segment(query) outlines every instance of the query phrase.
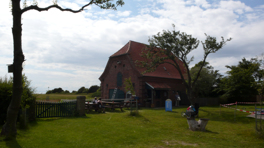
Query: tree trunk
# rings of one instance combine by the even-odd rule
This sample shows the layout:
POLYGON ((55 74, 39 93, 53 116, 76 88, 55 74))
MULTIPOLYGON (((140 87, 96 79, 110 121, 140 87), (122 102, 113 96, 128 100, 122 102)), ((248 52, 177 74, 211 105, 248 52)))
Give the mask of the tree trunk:
POLYGON ((17 118, 20 106, 21 100, 22 90, 23 92, 22 83, 22 65, 24 61, 24 57, 22 49, 22 42, 21 38, 22 36, 22 32, 21 15, 20 0, 12 0, 12 5, 13 25, 12 31, 13 35, 14 53, 13 67, 14 65, 13 74, 13 92, 12 99, 9 105, 7 112, 6 122, 3 126, 2 128, 1 135, 2 135, 9 139, 11 138, 15 138, 17 133, 16 126, 17 118))
POLYGON ((187 96, 192 106, 193 104, 194 106, 193 102, 194 103, 192 92, 192 88, 190 88, 190 85, 188 89, 187 87, 187 96))

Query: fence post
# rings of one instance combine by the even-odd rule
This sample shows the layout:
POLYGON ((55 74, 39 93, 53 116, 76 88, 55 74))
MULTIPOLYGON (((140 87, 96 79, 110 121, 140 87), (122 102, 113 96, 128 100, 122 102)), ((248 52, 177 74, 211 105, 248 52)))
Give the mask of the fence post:
POLYGON ((221 103, 220 106, 220 110, 219 115, 221 115, 221 103))
POLYGON ((77 105, 76 103, 77 109, 77 115, 80 116, 85 116, 85 101, 86 97, 84 96, 77 96, 77 105))
POLYGON ((234 121, 236 121, 236 117, 237 105, 237 100, 236 102, 236 108, 234 112, 234 121))

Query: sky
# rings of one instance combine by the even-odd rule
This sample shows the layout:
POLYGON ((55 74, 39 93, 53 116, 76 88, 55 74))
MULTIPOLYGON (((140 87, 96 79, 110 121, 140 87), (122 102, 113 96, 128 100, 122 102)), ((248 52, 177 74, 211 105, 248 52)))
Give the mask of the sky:
MULTIPOLYGON (((148 44, 148 39, 160 32, 164 30, 173 30, 172 24, 175 24, 175 30, 187 33, 201 41, 205 40, 205 34, 216 37, 220 41, 221 37, 233 39, 217 52, 209 55, 207 61, 217 70, 222 74, 225 74, 227 70, 226 65, 237 65, 240 60, 244 57, 248 59, 253 58, 262 54, 264 45, 264 1, 260 0, 124 0, 125 4, 123 7, 118 7, 116 11, 112 10, 103 10, 95 6, 87 7, 85 11, 78 13, 62 12, 53 8, 44 12, 40 12, 32 10, 23 14, 22 19, 22 47, 25 57, 24 68, 23 72, 31 82, 31 86, 36 89, 36 93, 44 93, 48 90, 60 87, 64 90, 77 90, 83 86, 87 88, 93 85, 100 85, 99 77, 103 72, 109 58, 113 54, 124 46, 130 40, 142 43, 148 44)), ((7 64, 13 64, 12 18, 9 0, 1 1, 0 10, 0 77, 11 76, 13 75, 7 71, 7 64)), ((85 0, 58 0, 58 5, 65 8, 78 9, 88 2, 85 0)), ((189 65, 191 67, 203 58, 203 51, 201 43, 198 48, 191 52, 189 57, 194 55, 194 61, 189 65)), ((37 0, 39 7, 46 7, 52 4, 52 0, 37 0)), ((33 0, 27 0, 27 4, 31 5, 33 0)))

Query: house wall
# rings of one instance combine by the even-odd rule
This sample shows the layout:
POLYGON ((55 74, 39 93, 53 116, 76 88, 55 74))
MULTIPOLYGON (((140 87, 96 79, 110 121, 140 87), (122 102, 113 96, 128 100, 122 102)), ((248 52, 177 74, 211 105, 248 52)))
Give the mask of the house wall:
POLYGON ((139 76, 132 66, 126 54, 122 56, 112 57, 109 61, 107 67, 108 68, 109 68, 107 73, 103 78, 101 81, 102 96, 101 94, 102 99, 109 99, 109 90, 117 88, 125 92, 126 94, 125 87, 124 83, 126 77, 127 78, 131 77, 131 80, 134 85, 136 94, 138 94, 140 93, 138 87, 139 89, 139 80, 138 78, 139 76), (122 86, 120 87, 117 86, 117 75, 120 71, 122 74, 122 86), (117 62, 118 61, 121 63, 117 64, 117 62))
POLYGON ((109 90, 117 88, 125 92, 126 94, 124 83, 125 78, 127 78, 131 77, 131 80, 134 85, 135 90, 136 94, 140 99, 139 101, 144 107, 146 104, 146 100, 148 99, 146 95, 147 92, 146 87, 146 82, 149 82, 164 83, 169 86, 170 86, 170 89, 164 89, 160 90, 161 96, 160 98, 156 98, 156 96, 152 96, 154 97, 153 103, 157 106, 164 106, 165 104, 165 100, 169 98, 170 99, 172 100, 173 104, 175 104, 175 92, 178 91, 181 97, 183 103, 184 101, 185 96, 180 94, 184 94, 185 90, 185 86, 182 84, 182 80, 178 79, 161 78, 157 77, 148 77, 144 76, 144 77, 134 69, 136 68, 132 67, 136 65, 132 64, 131 65, 131 60, 128 55, 123 55, 121 56, 111 57, 108 62, 105 73, 101 79, 100 77, 101 83, 101 87, 102 93, 101 95, 102 99, 109 99, 109 90), (117 75, 120 71, 122 74, 122 85, 121 87, 117 87, 117 75), (165 97, 164 94, 166 91, 167 95, 165 97), (117 62, 118 61, 121 63, 117 64, 117 62))

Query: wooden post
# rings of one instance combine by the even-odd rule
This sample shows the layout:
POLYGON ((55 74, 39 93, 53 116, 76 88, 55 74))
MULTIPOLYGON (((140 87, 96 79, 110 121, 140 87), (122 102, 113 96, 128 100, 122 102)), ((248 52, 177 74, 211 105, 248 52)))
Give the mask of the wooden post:
POLYGON ((236 103, 236 108, 234 112, 234 121, 236 121, 236 117, 237 105, 237 101, 236 103))
POLYGON ((77 112, 79 116, 85 116, 85 101, 86 97, 84 96, 77 96, 77 105, 76 103, 77 108, 77 112))
POLYGON ((260 102, 261 107, 260 110, 260 129, 262 132, 262 99, 263 95, 261 95, 260 102))
POLYGON ((221 103, 220 106, 220 110, 219 115, 221 115, 221 103))
POLYGON ((257 121, 257 116, 256 103, 255 104, 255 120, 256 130, 258 130, 257 121))

